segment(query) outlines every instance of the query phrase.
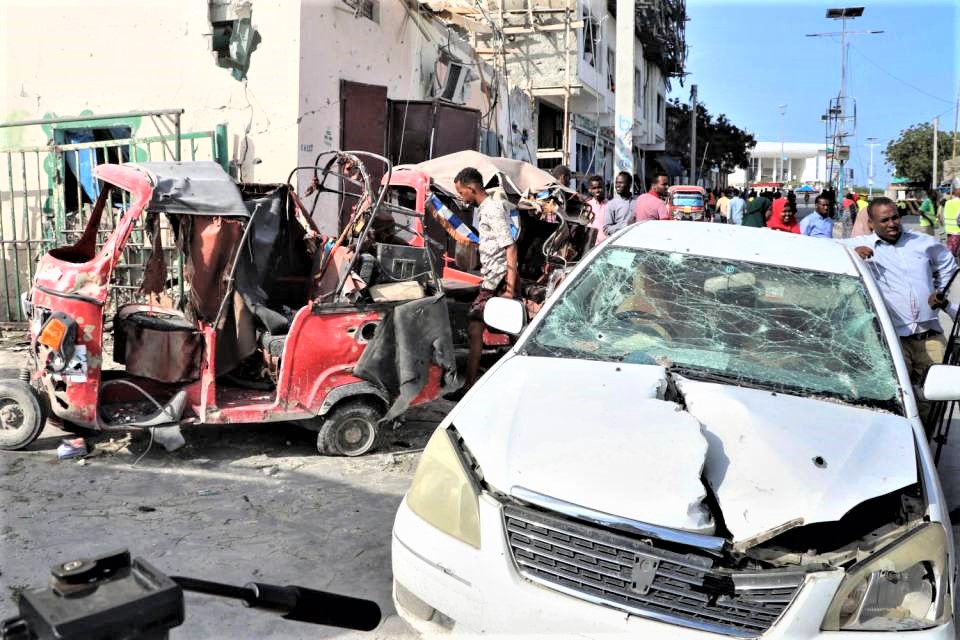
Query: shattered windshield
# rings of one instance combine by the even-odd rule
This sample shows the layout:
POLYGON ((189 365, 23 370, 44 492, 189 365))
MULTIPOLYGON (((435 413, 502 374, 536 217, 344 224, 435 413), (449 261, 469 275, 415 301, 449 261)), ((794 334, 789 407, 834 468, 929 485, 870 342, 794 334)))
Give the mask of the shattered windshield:
POLYGON ((880 332, 879 324, 860 279, 850 276, 674 253, 610 247, 594 259, 552 308, 526 345, 529 354, 665 365, 682 374, 804 395, 821 395, 874 406, 897 406, 897 385, 893 364, 880 332))

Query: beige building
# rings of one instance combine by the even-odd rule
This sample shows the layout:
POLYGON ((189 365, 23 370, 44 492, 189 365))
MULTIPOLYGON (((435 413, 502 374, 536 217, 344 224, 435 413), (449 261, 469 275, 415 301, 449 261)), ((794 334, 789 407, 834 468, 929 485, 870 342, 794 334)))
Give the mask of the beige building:
MULTIPOLYGON (((420 159, 454 149, 475 148, 480 138, 479 116, 490 111, 490 94, 495 82, 486 63, 477 60, 465 38, 431 13, 404 2, 380 0, 90 0, 82 3, 59 0, 5 0, 0 3, 0 176, 0 322, 20 320, 18 298, 30 283, 33 262, 40 248, 64 241, 83 218, 98 190, 90 168, 99 162, 171 160, 176 156, 175 134, 179 123, 181 159, 217 159, 239 181, 285 182, 294 167, 313 164, 318 154, 331 149, 356 148, 420 159), (437 123, 445 125, 453 119, 461 135, 432 136, 437 123), (63 117, 97 115, 98 120, 64 122, 63 117), (454 66, 455 60, 474 61, 473 66, 454 66), (31 121, 28 126, 2 126, 31 121)), ((337 231, 340 208, 330 195, 315 208, 315 219, 326 232, 337 231)), ((483 121, 487 128, 495 125, 496 111, 483 121)))
MULTIPOLYGON (((4 63, 0 68, 0 121, 20 121, 90 113, 107 114, 159 109, 184 109, 180 125, 184 132, 213 131, 221 122, 227 125, 227 157, 232 173, 239 179, 262 182, 284 182, 294 166, 312 164, 319 151, 343 147, 343 142, 374 130, 385 136, 385 110, 377 122, 359 122, 350 115, 374 94, 390 100, 429 100, 442 89, 447 70, 441 49, 465 59, 472 56, 469 45, 426 12, 411 11, 402 2, 359 0, 101 0, 79 3, 56 0, 7 0, 0 4, 4 63), (372 95, 356 85, 380 87, 372 95), (350 93, 354 100, 345 103, 342 93, 350 93)), ((50 127, 0 128, 0 149, 45 145, 50 139, 50 127)), ((476 69, 455 87, 453 102, 486 109, 476 69)), ((159 135, 167 125, 145 117, 118 121, 135 137, 159 135)), ((332 229, 336 216, 321 216, 320 223, 332 229)))
MULTIPOLYGON (((613 175, 616 47, 614 0, 417 0, 22 0, 0 1, 0 176, 15 176, 0 183, 0 323, 15 316, 16 298, 29 282, 29 266, 40 248, 67 237, 97 195, 91 167, 101 162, 171 160, 179 156, 183 159, 217 159, 238 181, 285 182, 295 166, 312 166, 319 153, 335 149, 359 149, 385 154, 397 162, 414 162, 469 147, 550 167, 563 161, 580 174, 613 175), (65 121, 83 114, 96 120, 65 121)), ((664 144, 665 97, 670 77, 683 72, 685 0, 637 0, 635 7, 633 146, 638 172, 664 144)), ((340 209, 332 195, 323 197, 313 215, 323 231, 338 230, 340 209)))

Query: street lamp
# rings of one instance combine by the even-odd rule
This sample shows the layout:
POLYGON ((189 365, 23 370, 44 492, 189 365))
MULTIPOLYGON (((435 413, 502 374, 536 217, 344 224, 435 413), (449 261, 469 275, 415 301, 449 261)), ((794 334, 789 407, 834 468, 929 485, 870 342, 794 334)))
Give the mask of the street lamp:
MULTIPOLYGON (((848 32, 846 28, 846 20, 861 17, 865 7, 854 7, 832 8, 827 10, 825 18, 843 21, 841 32, 806 34, 807 37, 841 37, 841 79, 840 92, 835 102, 831 99, 830 116, 836 123, 836 127, 833 138, 833 145, 835 154, 844 146, 845 140, 852 133, 847 130, 847 120, 852 119, 855 128, 856 113, 850 118, 846 114, 847 91, 846 87, 847 75, 848 36, 857 35, 880 34, 883 30, 872 30, 857 32, 848 32)), ((839 158, 840 166, 838 185, 838 193, 842 193, 844 188, 844 168, 845 158, 839 158)))
POLYGON ((876 137, 866 137, 867 145, 870 149, 868 179, 868 188, 869 194, 868 198, 872 200, 873 196, 872 192, 874 180, 874 162, 873 149, 879 144, 876 137))
POLYGON ((777 106, 780 111, 780 169, 779 173, 780 181, 785 183, 787 181, 784 169, 784 164, 786 160, 784 149, 784 121, 787 104, 782 104, 777 106))

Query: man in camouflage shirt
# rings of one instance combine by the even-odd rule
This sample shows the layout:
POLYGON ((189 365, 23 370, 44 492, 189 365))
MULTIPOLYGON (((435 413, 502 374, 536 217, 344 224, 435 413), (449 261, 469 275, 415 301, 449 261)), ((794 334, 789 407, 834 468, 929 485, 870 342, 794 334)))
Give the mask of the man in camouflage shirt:
POLYGON ((479 235, 479 254, 482 280, 480 290, 469 312, 469 351, 464 392, 475 383, 478 373, 483 343, 483 312, 486 302, 493 296, 514 297, 518 286, 518 252, 511 230, 509 215, 505 203, 486 194, 481 174, 475 168, 467 167, 460 171, 455 178, 455 187, 464 204, 477 206, 477 224, 479 235))

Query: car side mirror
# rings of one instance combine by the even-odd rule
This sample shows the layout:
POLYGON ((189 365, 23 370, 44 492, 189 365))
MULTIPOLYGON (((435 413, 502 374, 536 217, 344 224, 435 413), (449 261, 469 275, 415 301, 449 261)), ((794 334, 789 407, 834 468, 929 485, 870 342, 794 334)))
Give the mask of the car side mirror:
POLYGON ((960 400, 960 366, 944 365, 933 365, 928 369, 923 388, 924 399, 932 401, 955 401, 960 400))
POLYGON ((492 297, 485 303, 483 319, 486 325, 496 330, 513 335, 517 335, 522 331, 525 321, 525 308, 521 302, 513 299, 501 297, 492 297))

